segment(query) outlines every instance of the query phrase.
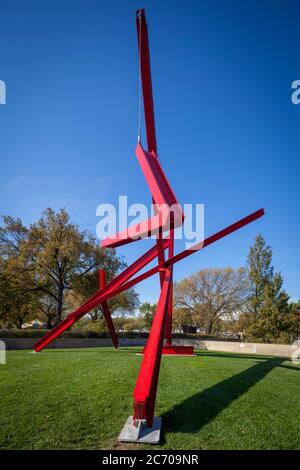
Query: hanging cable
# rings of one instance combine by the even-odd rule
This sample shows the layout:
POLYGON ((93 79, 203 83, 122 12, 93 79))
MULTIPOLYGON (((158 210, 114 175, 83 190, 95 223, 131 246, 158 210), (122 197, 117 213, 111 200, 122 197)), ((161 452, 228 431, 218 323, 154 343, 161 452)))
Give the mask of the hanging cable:
POLYGON ((142 18, 141 12, 138 13, 139 23, 139 65, 138 63, 139 69, 139 75, 138 94, 138 143, 141 143, 141 36, 142 32, 141 28, 142 18))

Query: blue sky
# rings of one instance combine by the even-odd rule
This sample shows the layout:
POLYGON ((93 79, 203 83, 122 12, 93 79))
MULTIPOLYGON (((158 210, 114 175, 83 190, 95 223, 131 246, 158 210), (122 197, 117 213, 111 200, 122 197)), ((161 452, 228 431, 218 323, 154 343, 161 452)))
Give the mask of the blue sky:
MULTIPOLYGON (((209 235, 263 206, 267 212, 265 217, 176 265, 175 280, 205 267, 237 267, 244 264, 248 250, 259 231, 273 248, 274 269, 283 272, 286 288, 292 299, 300 298, 299 284, 300 270, 299 242, 300 236, 299 199, 300 107, 291 103, 291 82, 300 78, 299 43, 300 2, 277 0, 159 1, 29 0, 1 0, 0 77, 7 84, 7 105, 0 105, 0 213, 18 216, 27 224, 36 220, 45 207, 66 208, 80 228, 95 231, 98 220, 95 214, 97 205, 104 202, 116 203, 119 195, 128 195, 129 202, 150 202, 149 194, 134 154, 137 136, 138 108, 138 60, 134 10, 145 7, 149 29, 157 136, 160 159, 180 203, 205 203, 205 235, 209 235)), ((137 288, 142 300, 155 301, 160 290, 157 278, 147 280, 137 288)), ((119 250, 129 262, 149 247, 150 241, 143 241, 119 250)), ((177 242, 176 250, 183 249, 182 242, 177 242)))

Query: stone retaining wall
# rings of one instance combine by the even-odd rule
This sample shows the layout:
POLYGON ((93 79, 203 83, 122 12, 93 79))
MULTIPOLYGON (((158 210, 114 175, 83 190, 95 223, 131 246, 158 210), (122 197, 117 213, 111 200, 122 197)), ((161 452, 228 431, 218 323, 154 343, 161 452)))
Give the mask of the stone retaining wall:
POLYGON ((291 358, 294 349, 292 345, 278 344, 252 343, 235 342, 204 340, 194 340, 176 339, 173 344, 184 345, 194 345, 198 349, 203 350, 218 351, 235 353, 246 354, 268 355, 273 356, 291 358))
MULTIPOLYGON (((292 345, 271 344, 251 343, 245 343, 221 341, 185 339, 173 339, 173 345, 190 345, 201 350, 218 351, 245 354, 249 354, 266 355, 291 358, 294 349, 292 345)), ((86 348, 107 347, 112 346, 111 338, 61 338, 53 341, 47 348, 53 349, 72 348, 86 348)), ((0 338, 6 345, 6 350, 13 350, 32 349, 33 345, 39 338, 0 338)), ((120 346, 144 346, 147 340, 146 338, 120 338, 120 346)))
MULTIPOLYGON (((59 338, 50 343, 46 348, 52 349, 75 348, 86 348, 107 347, 112 346, 111 338, 59 338)), ((6 350, 15 350, 32 349, 34 344, 38 341, 39 338, 0 338, 0 340, 4 341, 6 345, 6 350)), ((120 346, 145 346, 147 338, 120 338, 120 346)))

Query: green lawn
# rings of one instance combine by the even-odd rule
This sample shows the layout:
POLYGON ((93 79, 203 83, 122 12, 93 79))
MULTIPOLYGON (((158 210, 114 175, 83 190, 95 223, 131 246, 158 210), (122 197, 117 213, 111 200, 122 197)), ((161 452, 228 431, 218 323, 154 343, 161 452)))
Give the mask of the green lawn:
MULTIPOLYGON (((162 361, 156 409, 156 415, 163 417, 163 431, 161 448, 170 449, 300 449, 300 367, 282 359, 257 356, 248 356, 206 352, 194 357, 163 357, 162 361)), ((0 365, 0 449, 83 449, 146 448, 132 444, 125 446, 117 442, 117 437, 128 416, 132 413, 132 393, 142 357, 136 354, 137 349, 123 347, 118 351, 109 348, 95 349, 47 350, 37 354, 26 351, 8 351, 6 365, 0 365)))

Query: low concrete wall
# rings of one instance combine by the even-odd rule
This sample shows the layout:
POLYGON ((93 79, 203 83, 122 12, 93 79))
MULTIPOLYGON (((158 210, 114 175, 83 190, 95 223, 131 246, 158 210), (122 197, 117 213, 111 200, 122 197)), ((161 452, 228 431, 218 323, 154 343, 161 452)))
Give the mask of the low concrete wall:
POLYGON ((176 339, 173 344, 184 345, 192 345, 196 348, 201 350, 218 351, 235 353, 244 354, 248 354, 267 355, 280 357, 291 358, 292 354, 294 350, 292 345, 273 344, 257 343, 228 342, 226 341, 198 340, 194 340, 176 339))
MULTIPOLYGON (((245 343, 221 341, 182 339, 173 339, 173 345, 190 345, 200 350, 218 351, 245 354, 249 354, 266 355, 291 358, 293 350, 292 345, 269 344, 251 343, 245 343)), ((111 338, 61 338, 53 341, 47 348, 51 349, 76 348, 86 348, 107 347, 112 346, 111 338)), ((39 338, 0 338, 6 345, 6 350, 13 350, 32 349, 34 344, 39 338)), ((144 346, 147 340, 146 338, 120 338, 120 346, 144 346)))
MULTIPOLYGON (((53 349, 76 348, 86 348, 107 347, 112 346, 111 338, 60 338, 55 340, 45 348, 53 349)), ((34 344, 38 341, 39 338, 0 338, 0 340, 4 341, 6 345, 6 350, 15 350, 32 349, 34 344)), ((147 340, 146 338, 120 338, 120 346, 144 346, 147 340)))

